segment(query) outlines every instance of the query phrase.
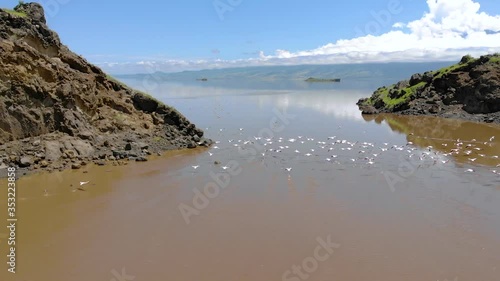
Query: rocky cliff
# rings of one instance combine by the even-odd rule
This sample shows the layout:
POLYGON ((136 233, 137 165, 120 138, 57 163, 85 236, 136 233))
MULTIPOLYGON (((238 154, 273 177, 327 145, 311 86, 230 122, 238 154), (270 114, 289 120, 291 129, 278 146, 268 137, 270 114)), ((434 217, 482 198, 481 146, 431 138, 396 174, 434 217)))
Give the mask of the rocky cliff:
POLYGON ((444 117, 457 118, 481 122, 500 123, 500 54, 482 56, 476 59, 465 55, 459 63, 436 71, 431 71, 420 74, 414 74, 409 80, 401 81, 391 86, 377 89, 371 97, 359 100, 358 105, 364 114, 391 113, 397 113, 411 115, 431 115, 444 117))
POLYGON ((41 168, 51 169, 76 168, 93 161, 102 165, 105 161, 134 160, 144 161, 147 155, 168 149, 191 148, 210 145, 210 140, 203 139, 203 132, 172 107, 166 106, 148 95, 133 90, 110 78, 100 69, 69 50, 60 40, 57 34, 47 26, 42 6, 35 3, 17 5, 14 10, 0 9, 0 169, 13 165, 31 170, 41 168))

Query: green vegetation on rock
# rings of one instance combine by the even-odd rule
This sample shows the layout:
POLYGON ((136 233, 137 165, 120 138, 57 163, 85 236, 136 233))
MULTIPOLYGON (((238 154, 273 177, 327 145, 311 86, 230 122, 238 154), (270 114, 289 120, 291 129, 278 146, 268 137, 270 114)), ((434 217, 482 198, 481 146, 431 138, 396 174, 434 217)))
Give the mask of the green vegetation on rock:
POLYGON ((472 120, 478 120, 486 122, 498 122, 495 113, 500 112, 498 84, 498 78, 500 58, 500 53, 494 53, 475 58, 469 55, 463 56, 460 62, 437 70, 413 74, 409 80, 404 80, 390 86, 381 87, 374 92, 370 98, 360 99, 357 104, 364 114, 370 114, 399 112, 403 114, 424 115, 440 115, 448 114, 462 118, 466 117, 472 120), (483 114, 481 118, 478 114, 483 114))
POLYGON ((2 10, 14 16, 19 17, 23 17, 23 18, 27 17, 27 13, 24 11, 23 6, 25 3, 24 1, 20 1, 19 0, 18 5, 15 6, 14 9, 0 8, 2 10))
POLYGON ((374 106, 379 107, 386 107, 391 109, 398 106, 410 101, 412 97, 420 90, 428 84, 425 82, 421 82, 413 86, 410 86, 398 89, 396 84, 394 84, 389 87, 382 87, 375 91, 374 95, 365 102, 365 104, 374 106))
POLYGON ((19 17, 27 17, 27 14, 26 13, 13 10, 9 9, 2 8, 2 10, 14 16, 19 17))
POLYGON ((495 56, 491 57, 489 61, 491 63, 500 63, 500 53, 496 53, 495 56))
POLYGON ((465 68, 469 66, 471 64, 476 62, 478 60, 473 57, 469 55, 467 55, 463 57, 459 63, 451 65, 447 67, 445 67, 433 72, 434 76, 434 79, 438 79, 454 71, 460 70, 461 68, 465 68))
POLYGON ((441 78, 445 75, 464 67, 466 67, 469 62, 466 64, 459 64, 451 65, 451 66, 440 69, 434 72, 434 78, 437 79, 441 78))

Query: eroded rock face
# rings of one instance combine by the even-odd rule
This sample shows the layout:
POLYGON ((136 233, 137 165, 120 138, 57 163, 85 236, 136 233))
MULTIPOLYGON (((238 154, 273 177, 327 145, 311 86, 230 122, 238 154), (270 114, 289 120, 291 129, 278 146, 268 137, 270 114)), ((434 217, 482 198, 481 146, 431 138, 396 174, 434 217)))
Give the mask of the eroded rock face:
MULTIPOLYGON (((36 3, 16 5, 15 10, 25 16, 16 15, 0 9, 0 156, 15 153, 21 156, 30 152, 26 145, 32 142, 19 142, 21 146, 14 148, 9 146, 13 141, 38 138, 46 148, 43 166, 51 166, 63 158, 65 146, 59 139, 52 139, 54 135, 71 138, 71 146, 75 148, 79 158, 93 158, 94 154, 111 148, 104 146, 104 141, 118 145, 125 145, 124 137, 146 144, 156 150, 193 147, 210 144, 209 140, 203 139, 203 131, 199 129, 176 110, 159 102, 145 94, 136 91, 111 79, 100 69, 74 53, 61 43, 58 35, 47 27, 43 7, 36 3)), ((37 166, 38 161, 35 156, 32 164, 27 165, 29 161, 22 164, 32 168, 37 166)), ((9 165, 16 165, 3 156, 0 162, 9 165)))

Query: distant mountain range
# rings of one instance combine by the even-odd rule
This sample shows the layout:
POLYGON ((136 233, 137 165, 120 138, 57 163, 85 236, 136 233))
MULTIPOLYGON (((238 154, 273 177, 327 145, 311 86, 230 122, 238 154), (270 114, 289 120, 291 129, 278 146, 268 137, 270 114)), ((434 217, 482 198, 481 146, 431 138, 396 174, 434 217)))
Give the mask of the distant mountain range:
POLYGON ((149 75, 154 75, 155 79, 172 80, 193 80, 206 78, 208 81, 213 80, 231 80, 236 79, 240 80, 251 79, 256 79, 272 81, 275 80, 303 80, 312 77, 322 79, 341 78, 342 80, 347 79, 358 79, 389 78, 399 80, 409 76, 414 73, 423 72, 440 68, 457 62, 429 62, 427 63, 382 63, 360 64, 320 65, 273 66, 267 66, 236 68, 214 69, 195 71, 186 71, 174 73, 166 73, 158 72, 151 74, 117 75, 116 78, 131 79, 142 78, 149 75))
POLYGON ((195 71, 186 71, 175 73, 167 73, 159 72, 148 74, 120 75, 114 76, 127 84, 140 87, 139 81, 143 81, 158 83, 179 83, 185 85, 195 85, 201 87, 218 87, 238 89, 274 89, 278 90, 295 89, 320 90, 333 89, 362 88, 374 91, 378 87, 391 84, 409 77, 413 74, 441 68, 450 65, 456 62, 432 62, 430 63, 382 63, 360 64, 325 65, 270 66, 216 69, 195 71), (341 79, 341 83, 308 83, 304 80, 311 77, 318 79, 341 79))

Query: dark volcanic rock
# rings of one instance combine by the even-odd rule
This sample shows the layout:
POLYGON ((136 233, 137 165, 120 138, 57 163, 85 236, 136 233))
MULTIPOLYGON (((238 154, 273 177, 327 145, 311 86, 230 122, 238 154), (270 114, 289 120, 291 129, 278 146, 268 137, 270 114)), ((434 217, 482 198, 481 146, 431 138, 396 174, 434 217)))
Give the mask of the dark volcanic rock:
POLYGON ((132 99, 136 108, 143 111, 150 113, 151 113, 155 112, 158 108, 159 104, 159 102, 152 98, 141 93, 137 93, 133 95, 132 99))
POLYGON ((416 85, 417 84, 421 82, 422 82, 423 75, 419 73, 412 75, 410 81, 410 86, 416 85))
POLYGON ((140 156, 142 157, 137 157, 136 160, 138 162, 146 162, 149 160, 145 157, 144 157, 140 156))
POLYGON ((456 118, 489 123, 500 123, 500 54, 482 56, 477 59, 465 55, 459 63, 443 69, 422 74, 414 74, 409 81, 402 81, 392 86, 379 88, 369 99, 361 99, 358 103, 360 110, 366 114, 375 110, 381 112, 417 115, 432 115, 450 118, 456 118))
POLYGON ((132 144, 130 143, 128 143, 126 144, 124 149, 127 151, 133 150, 132 149, 132 144))
POLYGON ((375 107, 371 106, 365 106, 360 110, 362 110, 362 114, 372 115, 374 114, 378 114, 379 112, 375 107))
POLYGON ((43 8, 39 4, 35 3, 27 3, 25 4, 20 4, 16 9, 17 11, 26 13, 33 21, 33 22, 37 23, 46 24, 46 21, 43 8))
MULTIPOLYGON (((138 92, 112 79, 97 67, 89 63, 82 57, 74 53, 61 43, 59 36, 47 26, 42 6, 36 3, 17 5, 14 10, 26 16, 19 16, 0 8, 0 150, 8 155, 15 155, 15 159, 7 159, 5 164, 34 167, 46 165, 22 163, 18 161, 27 151, 44 153, 47 167, 70 168, 69 159, 90 160, 101 155, 112 155, 111 146, 122 148, 128 143, 134 143, 130 149, 138 155, 144 148, 156 153, 163 150, 190 147, 205 143, 203 132, 176 110, 143 93, 138 92), (37 149, 33 150, 34 145, 35 137, 38 143, 37 149)), ((119 154, 116 158, 125 159, 128 154, 119 154)))

